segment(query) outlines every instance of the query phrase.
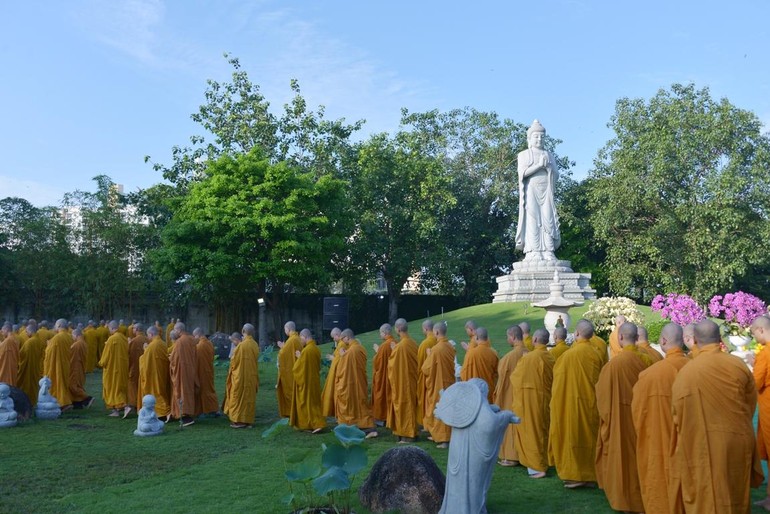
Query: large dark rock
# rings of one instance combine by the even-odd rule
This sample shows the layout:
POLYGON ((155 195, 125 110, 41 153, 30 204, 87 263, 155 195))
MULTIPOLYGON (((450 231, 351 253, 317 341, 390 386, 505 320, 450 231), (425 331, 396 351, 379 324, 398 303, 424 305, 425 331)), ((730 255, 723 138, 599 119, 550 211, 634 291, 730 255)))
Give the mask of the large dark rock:
POLYGON ((17 413, 18 421, 24 421, 30 418, 33 413, 33 407, 26 393, 22 390, 16 387, 10 386, 10 396, 14 403, 14 409, 17 413))
POLYGON ((416 446, 404 446, 391 449, 384 453, 374 465, 369 475, 359 490, 359 498, 363 506, 376 513, 396 511, 400 513, 417 514, 435 514, 440 510, 444 494, 445 484, 445 477, 427 452, 416 446))

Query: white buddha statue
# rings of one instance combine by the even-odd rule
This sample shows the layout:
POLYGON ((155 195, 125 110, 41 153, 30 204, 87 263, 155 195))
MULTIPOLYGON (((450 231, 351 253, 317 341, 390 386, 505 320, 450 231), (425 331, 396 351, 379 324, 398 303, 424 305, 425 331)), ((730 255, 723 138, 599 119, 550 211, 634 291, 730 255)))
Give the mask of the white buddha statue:
POLYGON ((0 428, 11 427, 15 426, 17 423, 17 414, 14 408, 14 404, 13 400, 10 396, 10 387, 5 383, 0 383, 0 428))

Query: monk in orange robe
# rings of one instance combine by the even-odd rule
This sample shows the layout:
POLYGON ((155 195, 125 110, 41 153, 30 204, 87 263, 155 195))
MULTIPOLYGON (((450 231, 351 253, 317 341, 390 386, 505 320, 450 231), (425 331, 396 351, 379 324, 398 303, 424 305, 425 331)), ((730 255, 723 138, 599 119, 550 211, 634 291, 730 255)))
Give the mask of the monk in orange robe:
POLYGON ((174 330, 178 335, 169 358, 170 373, 172 389, 171 408, 171 417, 182 420, 182 426, 188 426, 194 424, 194 420, 196 400, 196 392, 199 388, 197 368, 197 356, 196 343, 192 336, 186 331, 185 323, 179 322, 174 325, 174 330))
POLYGON ((256 399, 259 386, 259 345, 254 339, 255 330, 253 325, 245 324, 242 330, 243 340, 238 343, 233 352, 226 381, 226 391, 222 410, 229 418, 231 422, 230 427, 236 429, 245 428, 253 424, 256 412, 256 399))
POLYGON ((37 404, 39 388, 39 381, 43 375, 44 358, 46 347, 40 340, 33 325, 29 325, 26 329, 27 338, 21 346, 19 350, 19 368, 17 380, 18 387, 25 392, 33 407, 37 404))
POLYGON ((391 333, 392 329, 390 324, 384 323, 380 328, 379 333, 382 341, 380 345, 375 344, 373 347, 375 352, 373 363, 372 396, 371 402, 373 415, 377 423, 386 422, 391 403, 390 392, 390 383, 388 379, 388 364, 394 341, 391 333))
POLYGON ((10 323, 5 323, 0 330, 0 382, 4 382, 12 387, 17 385, 19 362, 19 343, 10 323))
POLYGON ((643 512, 644 508, 638 474, 636 454, 636 437, 631 410, 633 388, 640 374, 647 366, 633 349, 638 338, 637 325, 626 322, 617 329, 618 342, 623 350, 603 367, 596 385, 596 397, 600 420, 596 459, 596 474, 599 487, 604 490, 611 507, 615 510, 627 512, 643 512))
POLYGON ((354 337, 352 329, 346 329, 340 334, 346 348, 340 348, 340 357, 335 379, 335 411, 338 424, 354 425, 375 437, 378 433, 372 430, 375 425, 368 399, 367 357, 366 350, 354 337))
POLYGON ((129 367, 128 358, 129 354, 127 337, 120 332, 118 323, 113 320, 107 325, 111 335, 105 343, 98 366, 103 369, 103 397, 106 408, 111 409, 109 417, 120 417, 120 410, 123 410, 123 418, 127 417, 132 408, 127 404, 127 396, 129 367))
POLYGON ((331 362, 324 385, 322 392, 322 415, 329 417, 335 417, 335 376, 340 358, 340 350, 347 346, 342 339, 342 330, 337 327, 333 327, 330 334, 333 340, 334 350, 333 354, 325 356, 331 362))
POLYGON ((278 400, 279 415, 282 417, 289 417, 291 413, 291 408, 293 389, 293 367, 296 357, 296 352, 301 351, 302 347, 300 339, 293 321, 287 321, 284 326, 284 332, 288 336, 285 342, 278 341, 279 352, 278 355, 278 377, 276 387, 276 392, 278 400))
POLYGON ((476 334, 477 324, 472 320, 468 320, 465 324, 464 328, 469 338, 469 342, 461 342, 462 349, 466 352, 465 356, 467 357, 467 352, 477 346, 476 334))
POLYGON ((299 335, 303 349, 297 352, 293 367, 294 389, 292 396, 292 404, 289 424, 299 430, 307 430, 318 434, 326 425, 326 421, 321 411, 321 395, 320 376, 321 354, 309 329, 303 329, 299 335))
POLYGON ((83 336, 87 346, 87 353, 85 367, 86 374, 93 372, 98 361, 98 350, 99 336, 93 321, 91 320, 83 331, 83 336))
POLYGON ((160 330, 155 325, 147 329, 147 335, 150 341, 139 360, 139 383, 137 397, 137 410, 141 409, 140 403, 145 395, 150 394, 156 398, 155 410, 158 418, 170 415, 171 392, 169 362, 169 358, 166 344, 160 335, 160 330))
POLYGON ((670 464, 670 444, 673 427, 673 420, 671 414, 671 392, 673 383, 679 370, 690 361, 683 354, 682 328, 678 324, 670 323, 661 330, 659 344, 666 353, 665 359, 654 364, 639 374, 639 378, 633 389, 631 408, 636 437, 636 459, 642 498, 645 512, 652 513, 658 512, 665 513, 671 512, 668 487, 670 464))
POLYGON ((648 333, 645 327, 638 326, 638 339, 636 346, 639 351, 649 356, 652 364, 663 360, 663 356, 661 353, 651 346, 648 340, 648 333))
POLYGON ((400 318, 395 321, 395 328, 400 340, 397 344, 393 342, 387 370, 391 397, 390 406, 387 417, 387 424, 400 443, 413 442, 417 435, 417 366, 418 346, 408 333, 408 325, 406 319, 400 318))
POLYGON ((672 443, 673 451, 670 486, 673 493, 672 512, 701 513, 745 513, 750 511, 750 488, 759 486, 763 479, 752 420, 757 400, 757 394, 754 377, 742 359, 721 351, 719 327, 709 319, 695 324, 694 337, 700 351, 697 357, 680 370, 672 386, 672 408, 674 428, 672 443))
POLYGON ((687 356, 688 358, 693 359, 699 354, 699 348, 695 342, 694 336, 694 332, 695 324, 691 323, 683 327, 683 338, 684 344, 688 351, 687 356))
POLYGON ((534 349, 523 356, 509 377, 514 392, 512 408, 515 414, 522 419, 515 433, 515 446, 519 462, 528 468, 528 476, 537 479, 545 477, 549 465, 548 450, 548 440, 550 425, 550 404, 555 360, 546 347, 551 336, 546 329, 540 329, 534 332, 532 340, 534 349))
POLYGON ((594 347, 600 355, 602 362, 603 367, 609 360, 608 350, 608 346, 606 342, 600 337, 596 333, 588 340, 594 347))
POLYGON ((531 330, 530 324, 525 321, 518 324, 522 331, 522 335, 525 351, 532 351, 534 348, 532 336, 530 332, 531 330))
POLYGON ((476 348, 470 349, 466 355, 461 372, 461 380, 467 381, 473 378, 480 378, 486 381, 489 389, 488 396, 488 402, 494 403, 494 394, 498 376, 498 366, 499 358, 496 351, 492 348, 488 336, 487 328, 481 327, 476 328, 476 340, 477 344, 476 348))
MULTIPOLYGON (((770 445, 770 352, 766 347, 756 355, 753 367, 753 374, 758 395, 758 403, 759 411, 758 415, 757 438, 759 457, 763 460, 768 460, 770 445)), ((751 333, 758 344, 766 346, 770 343, 770 318, 766 316, 760 316, 751 323, 751 333)), ((765 498, 754 504, 761 506, 766 510, 770 510, 770 483, 769 481, 765 498)))
POLYGON ((435 345, 437 341, 433 333, 433 328, 434 324, 432 320, 428 319, 422 323, 422 330, 425 337, 418 347, 417 366, 417 399, 418 403, 417 412, 417 420, 418 426, 424 426, 423 421, 426 391, 425 384, 425 376, 421 371, 423 365, 427 357, 427 350, 435 345))
POLYGON ((174 318, 170 318, 169 322, 166 327, 164 340, 169 348, 171 345, 171 333, 174 329, 176 323, 180 321, 179 319, 175 320, 174 318))
POLYGON ((107 321, 102 320, 99 326, 96 330, 98 335, 97 356, 97 364, 101 357, 104 346, 107 340, 110 336, 110 331, 107 325, 107 321))
POLYGON ((49 377, 51 381, 50 394, 56 398, 63 411, 72 408, 72 401, 69 388, 70 362, 70 349, 73 342, 72 337, 67 330, 67 323, 65 319, 60 319, 55 322, 56 335, 49 340, 45 350, 44 371, 44 375, 49 377))
POLYGON ((553 357, 555 361, 558 361, 559 357, 570 348, 566 343, 567 333, 567 329, 564 327, 556 327, 553 334, 555 345, 551 348, 550 352, 553 357))
POLYGON ((609 336, 609 349, 610 353, 609 358, 613 358, 620 353, 622 349, 619 344, 618 339, 618 330, 621 325, 626 322, 626 318, 622 315, 618 315, 615 319, 615 326, 609 336))
POLYGON ((576 339, 570 350, 563 354, 554 367, 551 405, 550 403, 551 422, 549 434, 549 460, 555 465, 559 478, 563 480, 568 488, 591 486, 596 480, 595 460, 597 439, 599 424, 599 414, 597 409, 595 388, 602 366, 602 357, 595 347, 589 342, 594 333, 593 326, 590 321, 584 319, 577 322, 575 334, 576 339))
POLYGON ((139 360, 149 342, 145 334, 144 325, 136 323, 131 325, 134 336, 128 341, 128 365, 127 406, 130 410, 134 406, 141 403, 141 397, 138 397, 139 383, 139 360))
POLYGON ((197 341, 196 346, 197 372, 199 386, 199 390, 196 396, 196 405, 195 409, 196 415, 206 414, 211 415, 218 415, 219 409, 219 404, 215 387, 215 373, 214 368, 215 352, 213 344, 205 335, 202 329, 196 328, 193 332, 193 338, 197 341))
POLYGON ((69 386, 74 409, 90 408, 94 400, 85 390, 86 374, 85 368, 88 351, 88 347, 81 329, 76 329, 71 333, 74 341, 70 349, 70 375, 69 386))
MULTIPOLYGON (((521 329, 517 324, 507 329, 507 342, 512 348, 498 363, 498 379, 494 393, 494 403, 504 410, 513 410, 515 391, 510 378, 526 351, 523 341, 523 335, 521 329)), ((508 467, 519 465, 519 456, 515 444, 517 424, 508 424, 498 454, 498 464, 508 467)))
POLYGON ((451 428, 435 417, 434 413, 436 405, 440 398, 440 392, 446 389, 456 381, 455 372, 455 350, 446 337, 447 329, 445 322, 439 322, 434 325, 434 334, 437 340, 436 345, 428 351, 428 355, 421 370, 425 376, 426 392, 426 401, 423 420, 425 426, 430 433, 433 441, 437 443, 438 448, 447 448, 451 435, 451 428))

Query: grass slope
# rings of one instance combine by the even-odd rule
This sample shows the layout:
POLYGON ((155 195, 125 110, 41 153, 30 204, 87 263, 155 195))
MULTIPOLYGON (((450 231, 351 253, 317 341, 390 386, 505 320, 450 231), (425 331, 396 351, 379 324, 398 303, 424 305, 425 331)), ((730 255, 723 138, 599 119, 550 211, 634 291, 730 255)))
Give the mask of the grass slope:
MULTIPOLYGON (((241 512, 282 513, 290 510, 279 500, 289 492, 284 476, 286 459, 295 460, 307 455, 320 457, 322 443, 334 441, 333 433, 314 435, 286 430, 264 440, 260 433, 277 419, 277 405, 274 389, 276 374, 275 363, 261 363, 256 426, 248 430, 231 430, 225 418, 199 420, 194 426, 180 430, 178 425, 168 424, 162 437, 140 438, 131 435, 136 426, 135 415, 127 420, 109 418, 101 400, 101 373, 88 375, 87 390, 98 399, 89 411, 70 411, 58 420, 49 422, 32 420, 12 429, 0 431, 0 468, 3 472, 0 494, 0 512, 24 513, 29 512, 241 512)), ((489 513, 612 512, 600 490, 566 491, 552 469, 546 479, 530 480, 524 468, 504 468, 497 466, 488 497, 489 513)), ((505 352, 505 329, 513 323, 528 320, 535 327, 541 326, 543 311, 520 304, 487 304, 445 313, 450 339, 465 340, 464 321, 473 319, 490 330, 493 344, 501 353, 505 352)), ((370 468, 383 452, 395 445, 395 438, 385 431, 379 438, 367 441, 370 468)), ((415 443, 430 453, 442 470, 446 468, 447 450, 438 450, 428 440, 415 443)), ((216 368, 217 391, 222 399, 227 368, 223 365, 216 368)), ((372 356, 371 344, 378 340, 377 333, 366 333, 359 337, 372 356)), ((416 341, 422 340, 418 320, 414 320, 411 332, 416 341)), ((587 306, 570 311, 574 319, 579 318, 587 306)), ((353 506, 357 513, 367 512, 354 497, 353 506)), ((754 491, 753 500, 763 497, 760 491, 754 491)), ((330 344, 320 346, 325 354, 330 350, 330 344)))

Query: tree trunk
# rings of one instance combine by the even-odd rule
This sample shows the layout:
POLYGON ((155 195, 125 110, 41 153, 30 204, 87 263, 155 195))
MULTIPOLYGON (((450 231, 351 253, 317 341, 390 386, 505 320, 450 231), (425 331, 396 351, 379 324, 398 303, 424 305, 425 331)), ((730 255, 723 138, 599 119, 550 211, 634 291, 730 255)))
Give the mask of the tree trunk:
POLYGON ((400 299, 401 293, 400 288, 393 287, 390 281, 387 282, 389 307, 388 310, 388 320, 391 325, 393 325, 398 317, 398 304, 400 299))

